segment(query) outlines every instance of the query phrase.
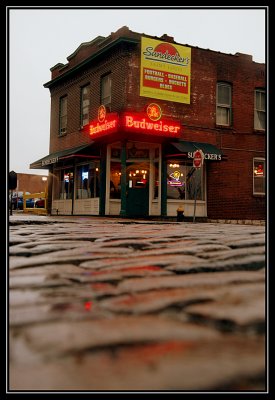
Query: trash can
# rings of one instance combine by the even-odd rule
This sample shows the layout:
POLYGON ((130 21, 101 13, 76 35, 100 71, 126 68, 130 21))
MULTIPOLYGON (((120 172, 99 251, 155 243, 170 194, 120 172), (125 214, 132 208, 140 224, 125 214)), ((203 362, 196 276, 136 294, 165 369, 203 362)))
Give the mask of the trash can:
POLYGON ((179 205, 179 207, 177 209, 177 222, 183 222, 184 220, 184 209, 183 205, 179 205))

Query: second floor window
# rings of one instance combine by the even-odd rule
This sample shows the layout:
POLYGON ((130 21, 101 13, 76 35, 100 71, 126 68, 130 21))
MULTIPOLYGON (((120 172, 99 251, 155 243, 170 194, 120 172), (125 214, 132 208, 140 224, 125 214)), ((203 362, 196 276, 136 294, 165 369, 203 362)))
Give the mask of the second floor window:
POLYGON ((59 134, 60 136, 66 134, 67 130, 67 96, 63 96, 65 97, 60 98, 60 102, 59 119, 59 134))
POLYGON ((265 130, 265 114, 266 116, 265 109, 265 90, 261 90, 257 89, 259 90, 255 90, 254 110, 254 129, 257 130, 265 130))
POLYGON ((111 89, 112 83, 111 78, 111 74, 109 74, 102 77, 101 82, 101 105, 102 103, 105 107, 109 107, 110 110, 111 106, 111 89))
POLYGON ((216 124, 218 125, 229 126, 231 125, 231 85, 224 83, 219 83, 217 84, 216 105, 216 124))
POLYGON ((81 128, 89 123, 89 108, 90 104, 89 95, 89 85, 87 85, 81 88, 81 128))

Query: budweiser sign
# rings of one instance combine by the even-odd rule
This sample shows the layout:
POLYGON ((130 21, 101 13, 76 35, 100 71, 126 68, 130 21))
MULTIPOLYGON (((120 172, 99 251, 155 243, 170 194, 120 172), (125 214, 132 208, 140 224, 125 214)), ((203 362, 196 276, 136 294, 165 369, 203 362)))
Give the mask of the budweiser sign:
POLYGON ((118 126, 118 114, 116 113, 107 113, 106 110, 105 106, 101 105, 98 110, 98 119, 91 122, 89 126, 89 135, 93 137, 93 138, 107 134, 112 133, 116 131, 118 126))
POLYGON ((124 113, 121 122, 121 126, 124 127, 124 130, 128 130, 142 133, 142 132, 155 135, 173 137, 180 137, 180 129, 181 127, 179 122, 175 121, 168 120, 164 120, 153 121, 148 118, 147 115, 135 113, 124 113))
POLYGON ((101 105, 98 111, 98 118, 90 122, 88 129, 84 128, 83 132, 89 132, 89 134, 93 139, 108 134, 114 133, 120 130, 126 132, 132 132, 177 138, 181 137, 181 126, 179 121, 175 120, 163 119, 161 107, 155 103, 151 103, 146 108, 146 113, 125 112, 120 114, 116 113, 106 113, 105 109, 101 105))

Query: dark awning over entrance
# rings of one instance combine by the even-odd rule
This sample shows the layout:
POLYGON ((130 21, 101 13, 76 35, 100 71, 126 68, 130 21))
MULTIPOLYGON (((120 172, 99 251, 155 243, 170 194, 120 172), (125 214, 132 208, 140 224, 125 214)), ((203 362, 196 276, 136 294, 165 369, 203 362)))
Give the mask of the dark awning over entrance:
POLYGON ((177 142, 172 142, 168 147, 166 153, 166 157, 177 156, 185 156, 188 158, 193 158, 194 151, 198 150, 202 150, 205 156, 205 160, 221 161, 223 155, 222 151, 215 146, 209 143, 198 142, 184 141, 179 141, 177 142))
MULTIPOLYGON (((48 169, 50 165, 56 163, 60 160, 64 160, 66 158, 72 157, 75 155, 80 155, 80 152, 82 152, 91 146, 93 142, 88 144, 68 149, 60 150, 62 151, 52 153, 30 164, 30 169, 48 169)), ((88 155, 86 151, 85 154, 88 158, 89 157, 89 153, 88 155)))

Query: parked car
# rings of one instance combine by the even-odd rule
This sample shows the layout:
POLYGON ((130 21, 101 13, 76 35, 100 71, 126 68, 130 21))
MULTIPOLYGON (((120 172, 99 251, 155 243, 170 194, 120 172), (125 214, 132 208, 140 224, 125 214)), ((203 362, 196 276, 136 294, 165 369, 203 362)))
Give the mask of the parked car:
MULTIPOLYGON (((17 192, 13 194, 12 199, 12 208, 13 210, 20 209, 18 210, 23 210, 23 192, 17 192)), ((34 199, 32 198, 30 199, 26 199, 26 207, 31 208, 35 207, 34 206, 34 199)), ((30 194, 29 192, 25 192, 25 194, 30 194)), ((9 203, 10 205, 10 200, 9 203)))
POLYGON ((35 202, 34 206, 37 208, 45 208, 45 199, 43 198, 38 198, 40 199, 36 199, 35 202))
MULTIPOLYGON (((35 202, 33 198, 29 198, 31 199, 26 199, 26 208, 34 208, 35 202)), ((23 210, 23 197, 19 197, 21 198, 18 198, 17 207, 18 209, 23 210)))

